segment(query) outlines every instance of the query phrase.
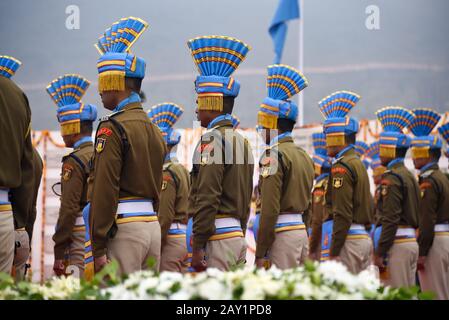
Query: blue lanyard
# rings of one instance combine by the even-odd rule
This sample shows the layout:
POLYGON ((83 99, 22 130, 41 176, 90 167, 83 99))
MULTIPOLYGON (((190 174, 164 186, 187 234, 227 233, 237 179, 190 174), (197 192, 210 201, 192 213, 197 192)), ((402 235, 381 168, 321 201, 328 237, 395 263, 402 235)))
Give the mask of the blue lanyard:
POLYGON ((168 153, 165 157, 165 161, 172 160, 176 158, 176 154, 175 152, 172 152, 168 153))
POLYGON ((349 145, 339 152, 335 157, 335 159, 337 159, 343 156, 344 154, 345 153, 351 149, 355 147, 353 146, 355 145, 351 144, 349 145))
POLYGON ((285 132, 275 137, 271 140, 269 145, 271 146, 278 142, 281 139, 285 137, 292 137, 292 133, 290 132, 285 132))
POLYGON ((132 92, 130 96, 121 101, 115 108, 113 111, 113 112, 117 112, 121 110, 127 105, 132 103, 141 102, 140 96, 137 93, 133 92, 132 92))
POLYGON ((219 122, 224 120, 228 120, 232 122, 232 116, 229 114, 226 114, 218 116, 216 118, 211 121, 207 127, 207 129, 209 129, 213 127, 219 122))
POLYGON ((424 166, 420 169, 420 172, 421 174, 425 172, 427 169, 436 164, 436 162, 433 162, 429 163, 424 166))
POLYGON ((387 169, 391 169, 391 167, 392 167, 396 164, 405 162, 404 161, 404 158, 397 158, 393 160, 387 165, 387 169))
POLYGON ((74 143, 73 148, 73 149, 77 149, 78 147, 84 143, 89 142, 93 142, 92 137, 88 136, 86 136, 82 138, 78 140, 78 141, 74 143))
POLYGON ((329 176, 329 173, 324 173, 320 175, 316 178, 316 182, 318 182, 329 176))

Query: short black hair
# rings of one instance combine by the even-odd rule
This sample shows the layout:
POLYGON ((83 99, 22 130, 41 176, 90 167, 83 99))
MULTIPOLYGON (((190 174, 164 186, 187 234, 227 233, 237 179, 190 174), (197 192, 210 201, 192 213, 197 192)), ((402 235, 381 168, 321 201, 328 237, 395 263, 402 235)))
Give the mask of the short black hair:
POLYGON ((80 133, 83 134, 87 134, 91 135, 93 130, 93 122, 91 121, 81 121, 80 126, 80 133))
POLYGON ((433 161, 438 162, 440 158, 442 153, 441 154, 441 149, 430 149, 429 154, 433 161))
POLYGON ((139 94, 140 94, 141 90, 142 78, 137 78, 125 77, 125 87, 139 94))
POLYGON ((223 99, 223 113, 226 113, 231 114, 233 110, 234 104, 234 102, 235 98, 230 96, 224 96, 223 99))
POLYGON ((397 148, 396 151, 396 158, 405 158, 406 156, 406 155, 408 148, 401 147, 403 148, 397 148))
POLYGON ((293 130, 295 123, 293 120, 282 118, 278 118, 277 123, 278 130, 282 132, 290 132, 293 130))
POLYGON ((356 140, 356 133, 350 133, 345 136, 345 140, 346 144, 355 144, 356 140))

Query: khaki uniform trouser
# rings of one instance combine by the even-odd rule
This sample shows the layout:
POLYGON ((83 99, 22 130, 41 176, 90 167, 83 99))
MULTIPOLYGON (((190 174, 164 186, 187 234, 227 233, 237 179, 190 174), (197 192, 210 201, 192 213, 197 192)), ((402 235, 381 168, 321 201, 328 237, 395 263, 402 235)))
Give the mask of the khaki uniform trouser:
POLYGON ((449 300, 449 236, 445 235, 435 235, 432 246, 427 256, 425 264, 425 270, 418 272, 421 287, 423 291, 431 291, 435 293, 438 300, 449 300))
POLYGON ((14 245, 15 235, 14 228, 13 215, 12 211, 4 211, 0 213, 0 272, 4 272, 10 274, 12 270, 13 263, 14 257, 14 251, 15 243, 14 245))
POLYGON ((351 273, 355 274, 359 273, 368 267, 371 263, 372 252, 373 248, 372 240, 369 237, 365 239, 346 239, 343 248, 341 249, 340 256, 341 261, 348 269, 351 273))
POLYGON ((417 242, 412 242, 394 243, 388 254, 388 262, 387 271, 388 277, 385 282, 388 285, 395 288, 415 286, 416 282, 416 277, 417 263, 419 252, 419 248, 417 242))
POLYGON ((161 252, 161 256, 160 271, 166 271, 186 273, 187 269, 187 265, 183 262, 187 254, 186 237, 181 237, 173 238, 167 235, 166 241, 162 248, 161 252))
POLYGON ((304 262, 308 255, 308 238, 306 230, 290 230, 276 233, 274 241, 268 254, 268 257, 273 265, 282 270, 297 267, 304 262))
POLYGON ((158 221, 152 222, 131 222, 118 224, 118 229, 114 238, 109 240, 107 247, 108 250, 107 255, 109 259, 118 261, 119 265, 119 274, 129 274, 133 272, 148 269, 147 260, 152 257, 155 261, 154 270, 159 271, 160 258, 161 252, 161 232, 160 225, 158 221))
POLYGON ((24 230, 15 230, 15 252, 14 257, 13 264, 15 271, 15 278, 16 282, 24 280, 25 276, 25 267, 29 257, 30 253, 30 246, 28 233, 24 230))
POLYGON ((208 241, 206 245, 205 254, 208 268, 216 268, 223 271, 228 271, 231 267, 236 266, 240 264, 244 264, 246 260, 246 252, 247 246, 245 238, 241 237, 236 237, 232 238, 219 240, 208 241))
POLYGON ((72 241, 70 245, 67 250, 67 262, 66 260, 67 266, 65 272, 67 274, 71 274, 78 278, 82 278, 84 273, 84 260, 85 238, 85 231, 76 231, 72 233, 72 241))

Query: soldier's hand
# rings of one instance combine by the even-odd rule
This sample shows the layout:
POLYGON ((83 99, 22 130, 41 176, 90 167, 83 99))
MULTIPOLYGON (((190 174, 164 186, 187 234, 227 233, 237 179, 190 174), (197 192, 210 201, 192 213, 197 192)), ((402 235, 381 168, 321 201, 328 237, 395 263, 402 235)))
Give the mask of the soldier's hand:
POLYGON ((426 270, 425 269, 426 256, 419 256, 417 263, 417 270, 422 271, 426 270))
POLYGON ((61 276, 65 275, 65 266, 63 260, 57 259, 54 261, 53 270, 56 275, 57 276, 61 276))
POLYGON ((194 268, 196 272, 200 272, 206 270, 207 268, 207 263, 205 260, 205 253, 203 249, 199 249, 201 250, 193 250, 192 256, 192 260, 191 264, 192 268, 194 268))
POLYGON ((97 273, 101 271, 105 265, 109 262, 106 255, 104 255, 94 259, 94 264, 95 272, 97 273))
POLYGON ((384 258, 377 255, 375 255, 374 258, 374 265, 375 265, 379 268, 379 272, 381 272, 381 273, 385 271, 386 267, 384 263, 384 258))
POLYGON ((271 266, 271 260, 266 258, 256 258, 256 259, 255 263, 257 268, 262 268, 269 269, 271 266))

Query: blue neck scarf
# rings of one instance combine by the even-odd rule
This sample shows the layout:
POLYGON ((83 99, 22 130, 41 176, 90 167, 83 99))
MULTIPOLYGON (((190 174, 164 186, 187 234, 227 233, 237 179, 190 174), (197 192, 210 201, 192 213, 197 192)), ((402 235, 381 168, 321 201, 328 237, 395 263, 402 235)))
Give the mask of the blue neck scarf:
POLYGON ((87 142, 93 142, 92 137, 88 136, 84 137, 83 137, 76 142, 74 143, 73 148, 74 149, 76 149, 81 145, 87 142))
POLYGON ((404 161, 404 158, 397 158, 393 160, 388 163, 387 168, 387 169, 391 169, 395 164, 402 163, 403 165, 404 161))
POLYGON ((318 182, 329 176, 329 173, 324 173, 320 175, 316 178, 316 182, 318 182))
POLYGON ((218 116, 216 118, 211 121, 207 127, 207 129, 209 129, 213 127, 219 122, 225 120, 233 121, 232 120, 232 118, 230 114, 226 114, 218 116))
POLYGON ((119 103, 115 108, 113 111, 113 112, 117 112, 121 110, 127 105, 132 103, 141 102, 140 96, 137 94, 138 93, 132 92, 128 98, 126 98, 119 103))
POLYGON ((353 146, 355 145, 351 144, 349 145, 339 152, 335 157, 335 159, 337 159, 341 157, 348 151, 353 148, 355 147, 353 146))
POLYGON ((165 160, 166 161, 172 160, 176 159, 176 152, 171 152, 167 154, 166 153, 165 160))
POLYGON ((287 137, 292 137, 292 132, 285 132, 275 137, 271 140, 269 145, 271 146, 278 142, 281 139, 287 137))
POLYGON ((432 166, 438 164, 435 162, 431 162, 425 165, 424 165, 420 170, 421 175, 423 173, 429 168, 432 166))

